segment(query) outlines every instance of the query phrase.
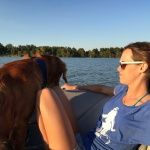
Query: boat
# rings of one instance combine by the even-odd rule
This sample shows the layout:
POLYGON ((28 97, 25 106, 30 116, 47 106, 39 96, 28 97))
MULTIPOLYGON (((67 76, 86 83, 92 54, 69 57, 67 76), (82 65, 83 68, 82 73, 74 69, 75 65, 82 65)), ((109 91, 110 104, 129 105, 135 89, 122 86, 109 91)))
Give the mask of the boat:
MULTIPOLYGON (((96 125, 98 119, 102 111, 104 104, 112 97, 104 94, 92 92, 84 90, 64 90, 64 92, 70 102, 71 105, 75 113, 75 117, 76 116, 79 133, 83 136, 89 131, 93 129, 96 125), (86 127, 85 125, 86 123, 86 127)), ((28 124, 28 133, 25 144, 25 150, 44 150, 44 148, 41 134, 38 127, 35 114, 34 112, 28 124)), ((150 146, 143 145, 139 145, 139 148, 136 150, 150 150, 150 146)))

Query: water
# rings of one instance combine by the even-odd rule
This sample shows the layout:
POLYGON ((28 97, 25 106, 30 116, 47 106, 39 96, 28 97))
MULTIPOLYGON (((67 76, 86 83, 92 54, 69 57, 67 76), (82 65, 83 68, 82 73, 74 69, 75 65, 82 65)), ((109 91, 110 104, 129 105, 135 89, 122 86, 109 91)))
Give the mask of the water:
POLYGON ((5 57, 0 57, 0 66, 1 66, 6 63, 17 60, 22 59, 22 57, 7 57, 3 56, 5 57))
POLYGON ((110 86, 114 86, 119 83, 118 73, 116 69, 118 66, 119 59, 117 58, 61 58, 67 65, 68 70, 67 75, 68 82, 71 84, 77 85, 96 84, 101 84, 110 86))
MULTIPOLYGON (((61 58, 67 65, 67 70, 68 68, 67 75, 68 83, 75 85, 97 84, 101 84, 109 86, 114 86, 119 83, 118 73, 116 69, 118 66, 119 59, 117 58, 61 58)), ((23 59, 20 57, 0 57, 0 66, 1 66, 6 63, 9 62, 16 60, 23 59)), ((64 82, 61 78, 60 83, 61 86, 62 84, 63 86, 64 82)))

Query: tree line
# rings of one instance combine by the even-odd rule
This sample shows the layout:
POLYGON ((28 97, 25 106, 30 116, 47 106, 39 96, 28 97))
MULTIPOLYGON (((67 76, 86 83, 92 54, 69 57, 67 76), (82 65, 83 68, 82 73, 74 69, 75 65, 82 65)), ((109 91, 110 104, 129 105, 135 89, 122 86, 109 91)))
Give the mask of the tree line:
POLYGON ((13 46, 12 44, 8 44, 4 46, 4 45, 0 43, 0 56, 6 56, 4 55, 15 56, 22 56, 26 54, 33 55, 37 52, 41 53, 42 54, 47 54, 56 56, 61 57, 84 57, 99 58, 103 58, 101 57, 108 58, 119 58, 121 55, 123 48, 115 47, 105 48, 101 48, 99 49, 95 48, 91 50, 86 51, 82 48, 77 49, 73 47, 74 48, 69 47, 49 46, 38 46, 38 47, 34 45, 25 45, 13 46))

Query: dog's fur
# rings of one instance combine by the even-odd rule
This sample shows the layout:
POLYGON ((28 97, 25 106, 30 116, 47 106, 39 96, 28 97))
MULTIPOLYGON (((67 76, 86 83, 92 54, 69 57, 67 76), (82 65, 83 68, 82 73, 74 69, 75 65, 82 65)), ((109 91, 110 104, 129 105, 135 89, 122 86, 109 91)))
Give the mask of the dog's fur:
MULTIPOLYGON (((0 68, 0 150, 24 150, 24 144, 26 136, 28 122, 35 107, 36 96, 37 92, 41 87, 43 83, 43 77, 41 69, 37 62, 29 58, 25 57, 25 59, 12 62, 8 63, 4 65, 0 68)), ((45 62, 47 70, 47 86, 50 87, 59 85, 59 80, 62 74, 64 79, 67 83, 66 74, 66 67, 65 63, 58 58, 54 56, 46 55, 42 55, 38 54, 36 57, 40 58, 45 62)))

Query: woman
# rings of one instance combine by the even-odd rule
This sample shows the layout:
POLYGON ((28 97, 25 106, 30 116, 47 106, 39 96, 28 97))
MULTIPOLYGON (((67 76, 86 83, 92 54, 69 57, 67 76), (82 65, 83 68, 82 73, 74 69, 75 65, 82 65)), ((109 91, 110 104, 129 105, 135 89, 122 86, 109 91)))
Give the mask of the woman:
POLYGON ((74 86, 66 84, 60 88, 67 89, 83 89, 92 91, 99 92, 111 95, 115 95, 106 103, 103 109, 103 112, 99 119, 95 128, 82 138, 77 134, 77 129, 75 117, 66 97, 58 86, 53 89, 44 89, 38 92, 37 98, 38 116, 39 126, 44 140, 47 144, 47 149, 66 150, 80 149, 83 150, 132 150, 137 149, 138 145, 141 144, 150 145, 150 100, 149 88, 150 68, 150 43, 146 42, 138 42, 129 44, 125 47, 120 59, 120 65, 117 69, 119 73, 120 81, 121 84, 118 85, 114 88, 100 85, 74 86))

